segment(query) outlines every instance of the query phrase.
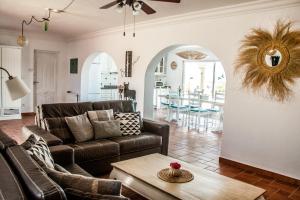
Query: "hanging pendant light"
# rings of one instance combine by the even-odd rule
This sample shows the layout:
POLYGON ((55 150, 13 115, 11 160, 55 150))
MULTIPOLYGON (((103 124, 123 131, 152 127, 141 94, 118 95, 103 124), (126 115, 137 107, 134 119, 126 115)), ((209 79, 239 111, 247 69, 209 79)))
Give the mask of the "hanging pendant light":
POLYGON ((49 27, 49 22, 51 21, 47 18, 43 18, 44 22, 44 31, 47 32, 49 27))
POLYGON ((31 16, 30 20, 29 21, 23 20, 22 23, 22 30, 21 34, 17 39, 17 44, 22 47, 28 44, 28 41, 24 35, 24 25, 26 25, 28 26, 33 22, 43 23, 43 28, 45 32, 48 31, 49 27, 50 17, 51 19, 51 13, 64 13, 75 1, 76 0, 71 0, 69 4, 66 7, 62 9, 58 9, 46 8, 47 13, 47 17, 45 17, 41 19, 36 18, 35 16, 31 16))
POLYGON ((20 35, 17 39, 17 44, 22 47, 26 46, 28 43, 28 41, 24 35, 20 35))

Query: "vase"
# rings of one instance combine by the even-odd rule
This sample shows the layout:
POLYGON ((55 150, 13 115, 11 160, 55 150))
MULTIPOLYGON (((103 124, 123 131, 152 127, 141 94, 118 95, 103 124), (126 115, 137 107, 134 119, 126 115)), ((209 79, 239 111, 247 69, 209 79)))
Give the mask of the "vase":
POLYGON ((169 170, 170 176, 174 177, 178 177, 181 176, 182 173, 180 169, 178 169, 170 168, 169 170))

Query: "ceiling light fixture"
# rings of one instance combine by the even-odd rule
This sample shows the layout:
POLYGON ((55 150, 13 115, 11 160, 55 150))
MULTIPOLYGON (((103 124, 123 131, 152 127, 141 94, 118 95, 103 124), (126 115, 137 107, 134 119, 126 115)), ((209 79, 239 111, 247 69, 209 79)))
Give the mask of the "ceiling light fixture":
MULTIPOLYGON (((134 31, 133 33, 133 37, 135 37, 135 17, 141 13, 141 11, 142 11, 149 15, 152 14, 156 13, 156 11, 146 3, 148 1, 144 0, 113 0, 113 1, 107 4, 100 7, 99 9, 108 9, 113 7, 117 5, 116 10, 118 11, 116 12, 122 13, 124 9, 124 30, 123 35, 126 36, 125 30, 126 22, 126 8, 127 6, 131 8, 132 10, 134 31)), ((172 3, 179 3, 182 1, 180 0, 153 0, 151 1, 156 1, 172 3)))
POLYGON ((134 11, 140 11, 142 7, 142 2, 138 1, 135 1, 132 5, 134 11))
POLYGON ((75 1, 76 0, 71 0, 69 4, 64 8, 60 10, 61 9, 58 9, 46 8, 47 12, 47 16, 42 18, 43 19, 38 19, 34 16, 31 16, 30 20, 29 21, 23 20, 22 23, 21 34, 17 39, 17 44, 22 47, 28 44, 28 40, 27 39, 24 35, 24 25, 30 26, 29 25, 34 21, 39 23, 43 23, 43 27, 44 31, 48 31, 49 27, 50 17, 51 19, 51 13, 62 13, 66 11, 75 1))
POLYGON ((121 3, 117 5, 116 10, 118 13, 122 13, 123 11, 123 5, 124 7, 123 3, 121 3))

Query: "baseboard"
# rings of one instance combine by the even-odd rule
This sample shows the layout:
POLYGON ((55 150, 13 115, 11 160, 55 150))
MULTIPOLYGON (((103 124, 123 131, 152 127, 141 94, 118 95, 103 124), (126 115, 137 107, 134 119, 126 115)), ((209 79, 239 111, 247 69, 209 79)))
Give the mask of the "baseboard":
POLYGON ((22 118, 24 116, 35 116, 36 115, 35 112, 23 112, 25 113, 21 113, 22 118))
POLYGON ((219 157, 219 162, 222 163, 236 167, 242 169, 248 170, 256 173, 257 174, 262 175, 268 177, 270 177, 283 182, 295 185, 299 185, 300 187, 300 180, 290 177, 273 172, 255 167, 235 161, 221 157, 219 157))

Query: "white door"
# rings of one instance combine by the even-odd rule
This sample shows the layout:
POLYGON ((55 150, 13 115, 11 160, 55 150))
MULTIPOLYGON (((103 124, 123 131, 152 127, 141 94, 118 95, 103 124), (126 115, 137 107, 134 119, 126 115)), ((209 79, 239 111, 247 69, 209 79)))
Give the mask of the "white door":
POLYGON ((35 50, 34 55, 35 60, 34 71, 34 102, 35 106, 43 104, 55 103, 56 95, 56 74, 58 58, 58 53, 56 52, 52 52, 39 50, 35 50))

